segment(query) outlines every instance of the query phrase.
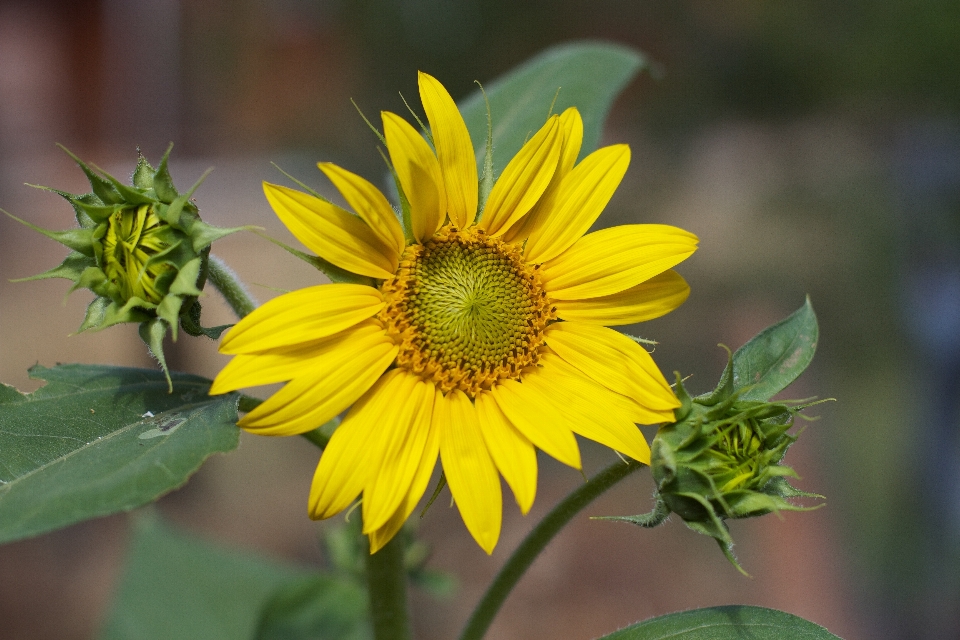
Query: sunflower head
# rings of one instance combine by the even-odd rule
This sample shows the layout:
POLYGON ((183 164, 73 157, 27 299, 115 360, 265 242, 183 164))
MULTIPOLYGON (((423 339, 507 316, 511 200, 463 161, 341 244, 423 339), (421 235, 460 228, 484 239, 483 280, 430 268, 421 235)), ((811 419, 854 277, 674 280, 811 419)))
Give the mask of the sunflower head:
POLYGON ((732 541, 724 520, 753 517, 780 511, 801 511, 813 509, 789 501, 796 497, 823 498, 818 495, 800 491, 789 484, 787 477, 799 477, 792 468, 781 463, 788 449, 798 438, 788 433, 802 407, 794 404, 741 400, 738 393, 722 387, 710 395, 690 398, 678 376, 676 389, 682 405, 676 412, 677 421, 660 427, 651 447, 652 474, 657 484, 658 508, 662 517, 673 511, 691 528, 716 539, 727 556, 739 568, 731 553, 732 541))
POLYGON ((178 325, 194 336, 209 333, 199 326, 199 296, 206 280, 207 259, 212 241, 239 229, 223 229, 201 222, 196 205, 189 199, 199 182, 182 195, 174 186, 168 170, 169 148, 156 169, 140 156, 129 186, 101 170, 95 170, 68 151, 86 175, 91 185, 91 193, 74 194, 48 188, 65 198, 73 207, 79 228, 62 231, 47 231, 21 220, 25 224, 73 250, 59 267, 22 280, 65 278, 74 282, 71 292, 79 288, 90 289, 96 296, 89 306, 79 331, 101 329, 124 322, 140 323, 140 335, 167 371, 162 351, 162 340, 169 330, 176 340, 178 325))
MULTIPOLYGON (((685 301, 690 287, 672 268, 696 251, 697 237, 679 228, 656 224, 623 225, 588 234, 627 171, 630 149, 622 144, 595 149, 580 160, 584 123, 575 107, 546 117, 494 179, 489 154, 480 173, 471 135, 452 97, 436 79, 422 72, 418 82, 425 118, 423 132, 395 113, 383 112, 380 136, 399 198, 396 209, 381 190, 360 176, 326 161, 318 165, 349 208, 338 206, 317 192, 264 183, 265 197, 283 223, 315 256, 287 248, 323 271, 333 281, 284 294, 253 311, 226 334, 219 350, 235 356, 213 382, 211 394, 282 381, 287 385, 238 421, 240 427, 265 436, 306 433, 344 413, 322 456, 311 489, 308 514, 317 520, 337 515, 362 495, 363 530, 374 553, 398 532, 425 492, 438 461, 466 527, 484 550, 491 553, 500 533, 503 500, 501 476, 524 514, 532 507, 537 489, 538 449, 574 469, 582 465, 575 433, 647 464, 651 451, 637 425, 669 422, 680 403, 649 354, 637 342, 611 328, 663 316, 685 301)), ((493 151, 488 127, 487 154, 493 151)))

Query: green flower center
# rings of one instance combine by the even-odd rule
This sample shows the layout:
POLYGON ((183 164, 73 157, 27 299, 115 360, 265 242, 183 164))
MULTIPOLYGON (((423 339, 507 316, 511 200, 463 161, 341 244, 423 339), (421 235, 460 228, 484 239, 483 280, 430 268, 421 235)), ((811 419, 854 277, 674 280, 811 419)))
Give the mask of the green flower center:
POLYGON ((166 239, 168 227, 156 214, 150 205, 142 205, 135 209, 123 209, 110 216, 103 240, 102 268, 109 281, 116 286, 123 301, 136 297, 154 304, 159 304, 165 294, 158 286, 159 277, 175 268, 171 265, 158 259, 171 245, 166 239))
POLYGON ((457 387, 472 397, 504 378, 518 379, 523 368, 536 364, 543 343, 542 332, 555 316, 534 266, 524 263, 518 247, 487 237, 479 230, 461 231, 448 226, 423 245, 411 245, 404 253, 397 274, 381 286, 388 304, 379 316, 400 347, 397 364, 436 384, 444 393, 457 387))

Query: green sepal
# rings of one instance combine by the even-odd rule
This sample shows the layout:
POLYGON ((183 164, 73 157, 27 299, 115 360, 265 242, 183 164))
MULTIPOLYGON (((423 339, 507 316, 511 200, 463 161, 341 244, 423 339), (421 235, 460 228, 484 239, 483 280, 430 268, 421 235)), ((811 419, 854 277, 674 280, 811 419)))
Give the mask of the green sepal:
POLYGON ((106 297, 109 284, 102 270, 95 266, 87 266, 80 274, 73 285, 68 292, 68 294, 80 288, 86 288, 106 297))
POLYGON ((64 231, 50 231, 28 222, 0 209, 4 213, 9 217, 34 230, 62 244, 75 251, 87 256, 93 257, 94 253, 93 242, 93 230, 89 228, 84 228, 72 229, 64 231))
POLYGON ((143 155, 138 150, 138 159, 136 167, 131 177, 132 184, 139 189, 146 190, 152 189, 154 185, 154 174, 156 171, 149 163, 143 155))
POLYGON ((86 312, 85 317, 78 330, 78 333, 91 329, 95 330, 101 326, 106 313, 106 308, 113 303, 109 298, 98 296, 88 305, 86 312))
POLYGON ((180 221, 181 213, 188 201, 188 196, 182 195, 175 198, 168 206, 157 206, 157 213, 160 218, 172 226, 176 227, 180 225, 180 221))
POLYGON ((721 344, 720 347, 727 351, 728 359, 717 386, 712 392, 696 397, 696 401, 700 404, 706 406, 713 406, 732 397, 735 391, 734 384, 733 355, 729 348, 721 344))
POLYGON ((153 188, 159 200, 167 204, 173 203, 180 195, 174 186, 169 172, 168 163, 168 159, 174 145, 170 144, 165 152, 153 177, 153 188))
POLYGON ((193 250, 198 253, 209 246, 214 242, 224 237, 240 231, 262 231, 264 228, 253 225, 249 225, 231 228, 224 228, 211 225, 197 219, 190 224, 189 233, 191 238, 193 250))
POLYGON ((196 286, 199 276, 202 264, 202 259, 198 256, 181 267, 169 289, 169 293, 184 296, 198 296, 202 293, 196 286))
POLYGON ((61 196, 69 202, 74 209, 78 225, 85 228, 95 226, 96 222, 85 209, 90 208, 94 211, 102 207, 107 211, 106 216, 108 216, 117 208, 113 205, 105 205, 94 193, 78 194, 73 194, 49 187, 41 185, 29 184, 27 186, 54 193, 61 196))
POLYGON ((320 271, 329 278, 331 282, 340 283, 349 283, 370 286, 374 286, 374 279, 347 271, 334 265, 318 256, 313 256, 300 251, 262 232, 253 231, 258 235, 282 248, 289 253, 309 264, 320 271))
POLYGON ((86 164, 64 146, 58 144, 58 146, 72 158, 85 174, 91 186, 93 192, 104 204, 117 204, 122 203, 122 199, 120 195, 113 187, 111 182, 98 175, 86 164))
POLYGON ((125 185, 110 174, 103 172, 103 175, 107 178, 114 188, 119 194, 124 203, 130 205, 150 205, 155 203, 155 199, 144 193, 135 187, 125 185))
POLYGON ((85 269, 92 266, 94 263, 91 257, 82 254, 78 252, 71 252, 60 265, 40 274, 32 276, 12 280, 12 282, 21 282, 53 278, 61 278, 73 281, 77 280, 85 269))
POLYGON ((589 519, 596 520, 621 521, 636 525, 645 528, 653 528, 662 524, 667 520, 671 512, 670 510, 659 496, 656 496, 655 504, 652 510, 646 513, 632 516, 594 516, 589 519))
POLYGON ((201 310, 201 306, 199 300, 193 300, 192 305, 186 311, 181 313, 179 317, 181 328, 189 335, 196 337, 205 336, 214 340, 219 339, 222 333, 235 325, 229 324, 208 328, 203 327, 200 320, 201 310))
POLYGON ((173 295, 168 295, 163 298, 156 310, 158 318, 163 320, 169 325, 171 332, 171 339, 176 342, 177 338, 180 312, 184 301, 182 297, 173 295))
POLYGON ((71 200, 72 203, 76 209, 87 217, 92 223, 97 224, 107 221, 111 215, 123 207, 116 205, 107 205, 86 203, 78 200, 71 200))
POLYGON ((429 509, 439 496, 444 487, 446 487, 447 483, 445 473, 441 470, 440 476, 433 492, 420 514, 420 518, 423 518, 429 509))
MULTIPOLYGON (((293 182, 309 194, 326 203, 332 204, 329 199, 311 187, 290 174, 281 168, 276 163, 270 162, 280 173, 293 182)), ((317 162, 318 169, 322 163, 317 162)))
POLYGON ((139 335, 148 348, 153 357, 157 359, 165 375, 168 385, 168 392, 172 394, 173 388, 169 370, 163 352, 163 341, 169 327, 164 319, 158 318, 141 323, 139 327, 139 335))
POLYGON ((102 324, 94 330, 100 330, 116 324, 131 322, 138 323, 148 322, 154 317, 146 311, 155 311, 157 305, 151 303, 138 297, 132 297, 121 306, 114 301, 106 307, 102 324))
POLYGON ((417 240, 413 234, 411 212, 411 205, 405 193, 402 188, 397 174, 391 164, 391 171, 394 181, 400 206, 400 214, 399 218, 402 224, 406 241, 409 242, 414 242, 417 240))
POLYGON ((483 168, 478 184, 478 208, 475 218, 475 222, 479 220, 482 215, 485 205, 494 184, 493 153, 493 130, 492 117, 489 100, 482 86, 479 87, 484 101, 487 119, 487 129, 483 168))

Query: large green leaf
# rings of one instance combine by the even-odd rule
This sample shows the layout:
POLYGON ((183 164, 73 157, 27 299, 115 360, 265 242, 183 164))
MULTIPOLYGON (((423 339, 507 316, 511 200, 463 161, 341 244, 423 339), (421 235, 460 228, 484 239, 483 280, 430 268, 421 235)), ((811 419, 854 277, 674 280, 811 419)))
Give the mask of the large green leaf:
POLYGON ((836 640, 839 638, 820 626, 793 615, 772 609, 749 606, 722 606, 669 614, 638 623, 605 636, 601 640, 706 640, 836 640))
POLYGON ((90 518, 127 510, 147 503, 183 484, 211 453, 230 451, 238 446, 237 395, 208 397, 209 380, 196 376, 173 373, 173 393, 168 393, 167 381, 161 371, 90 365, 60 365, 49 369, 37 366, 31 369, 31 377, 48 381, 46 385, 30 395, 0 384, 0 543, 27 537, 90 518))
POLYGON ((253 638, 261 609, 275 591, 292 581, 301 580, 308 574, 303 570, 269 561, 259 557, 222 548, 175 531, 150 514, 138 520, 126 567, 101 637, 105 640, 241 640, 253 638))
POLYGON ((747 388, 740 395, 741 399, 747 400, 766 401, 784 389, 804 371, 814 356, 819 334, 817 320, 808 297, 804 306, 782 321, 769 327, 758 334, 733 354, 733 386, 736 390, 747 388))
MULTIPOLYGON (((578 108, 584 121, 583 155, 595 149, 599 141, 603 124, 614 99, 645 63, 644 58, 632 49, 610 43, 592 42, 577 42, 548 49, 484 88, 490 103, 493 124, 494 170, 496 176, 521 147, 525 140, 543 126, 555 97, 552 112, 558 114, 571 105, 578 108)), ((459 105, 477 153, 478 162, 482 165, 487 137, 487 114, 483 96, 478 90, 459 105)))

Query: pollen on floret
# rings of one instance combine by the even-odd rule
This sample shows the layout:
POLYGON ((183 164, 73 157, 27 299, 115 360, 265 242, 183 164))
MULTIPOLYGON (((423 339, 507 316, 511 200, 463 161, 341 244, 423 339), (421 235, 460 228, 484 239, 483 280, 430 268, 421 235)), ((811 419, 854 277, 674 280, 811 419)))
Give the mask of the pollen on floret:
POLYGON ((402 256, 396 275, 382 284, 381 289, 387 304, 378 317, 399 347, 396 364, 437 385, 443 393, 458 389, 471 397, 505 379, 519 379, 524 368, 537 364, 544 344, 543 331, 556 316, 535 267, 524 262, 519 247, 488 236, 478 228, 463 230, 448 224, 426 243, 410 245, 402 256))

